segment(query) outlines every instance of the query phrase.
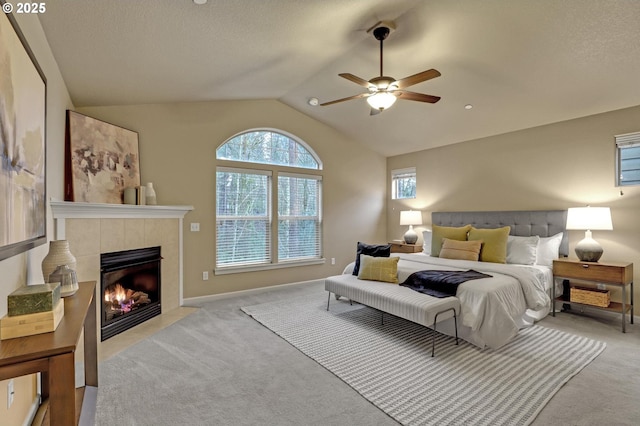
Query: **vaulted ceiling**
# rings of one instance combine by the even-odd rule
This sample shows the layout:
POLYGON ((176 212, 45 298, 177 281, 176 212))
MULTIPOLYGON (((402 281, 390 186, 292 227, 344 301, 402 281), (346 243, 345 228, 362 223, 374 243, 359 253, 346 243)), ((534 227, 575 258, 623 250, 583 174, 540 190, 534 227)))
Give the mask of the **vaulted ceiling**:
POLYGON ((84 106, 248 99, 277 99, 310 116, 333 127, 387 156, 440 146, 632 106, 640 105, 640 1, 622 0, 211 0, 200 6, 189 0, 61 0, 47 3, 47 11, 39 17, 76 108, 84 106), (379 74, 379 44, 366 30, 382 19, 394 21, 397 28, 384 43, 384 73, 398 79, 433 67, 443 75, 410 88, 414 91, 443 97, 436 105, 399 99, 392 108, 372 117, 365 99, 359 99, 324 107, 307 104, 312 96, 323 102, 360 93, 367 90, 337 76, 346 71, 368 80, 379 74))

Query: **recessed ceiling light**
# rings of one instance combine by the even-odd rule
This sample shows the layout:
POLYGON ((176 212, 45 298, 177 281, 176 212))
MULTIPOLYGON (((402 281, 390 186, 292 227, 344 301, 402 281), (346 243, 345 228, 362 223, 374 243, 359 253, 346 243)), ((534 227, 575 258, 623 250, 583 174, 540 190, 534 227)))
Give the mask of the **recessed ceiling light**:
POLYGON ((467 110, 469 110, 473 108, 473 105, 469 104, 467 104, 463 107, 467 110))
POLYGON ((193 0, 194 3, 198 5, 202 5, 208 2, 206 1, 208 0, 193 0))
POLYGON ((317 98, 313 97, 308 100, 308 104, 311 106, 317 106, 319 104, 319 100, 317 98))

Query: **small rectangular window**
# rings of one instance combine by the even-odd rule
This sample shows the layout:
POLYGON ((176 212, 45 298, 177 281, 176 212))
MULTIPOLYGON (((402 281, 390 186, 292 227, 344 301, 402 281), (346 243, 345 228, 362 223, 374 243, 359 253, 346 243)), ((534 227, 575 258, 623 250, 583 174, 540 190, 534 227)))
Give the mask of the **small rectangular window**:
POLYGON ((403 169, 393 170, 391 173, 392 189, 391 187, 392 195, 392 199, 411 199, 416 198, 416 167, 403 169))
POLYGON ((632 133, 615 136, 616 150, 616 186, 640 185, 640 132, 632 133))

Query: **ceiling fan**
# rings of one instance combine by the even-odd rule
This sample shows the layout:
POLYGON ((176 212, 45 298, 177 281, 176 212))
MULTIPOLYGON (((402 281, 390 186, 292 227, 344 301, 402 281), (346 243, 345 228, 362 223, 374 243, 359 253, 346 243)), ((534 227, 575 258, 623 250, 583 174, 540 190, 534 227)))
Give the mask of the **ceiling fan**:
POLYGON ((431 103, 437 103, 441 98, 437 96, 428 95, 405 90, 408 87, 437 77, 441 75, 439 71, 432 69, 428 70, 397 80, 391 77, 383 75, 383 42, 390 33, 390 28, 386 26, 377 26, 373 31, 374 37, 380 41, 380 76, 375 77, 368 81, 349 73, 342 73, 338 75, 344 78, 368 89, 368 92, 319 104, 322 106, 326 106, 345 101, 362 98, 366 98, 371 108, 371 115, 378 114, 392 106, 395 102, 397 98, 408 100, 431 103))

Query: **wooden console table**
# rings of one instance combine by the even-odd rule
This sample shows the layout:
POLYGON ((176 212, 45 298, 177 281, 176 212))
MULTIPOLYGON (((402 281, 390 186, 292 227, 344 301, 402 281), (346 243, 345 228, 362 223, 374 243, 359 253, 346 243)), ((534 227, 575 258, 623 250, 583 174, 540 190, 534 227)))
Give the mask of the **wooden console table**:
MULTIPOLYGON (((57 329, 53 332, 0 341, 0 380, 41 372, 42 400, 49 399, 49 416, 51 425, 73 425, 77 424, 80 413, 76 411, 75 372, 74 356, 81 333, 84 328, 84 360, 85 386, 98 388, 96 303, 94 295, 96 282, 80 282, 78 292, 74 295, 65 298, 65 314, 57 329)), ((83 406, 81 400, 77 407, 83 406)))

